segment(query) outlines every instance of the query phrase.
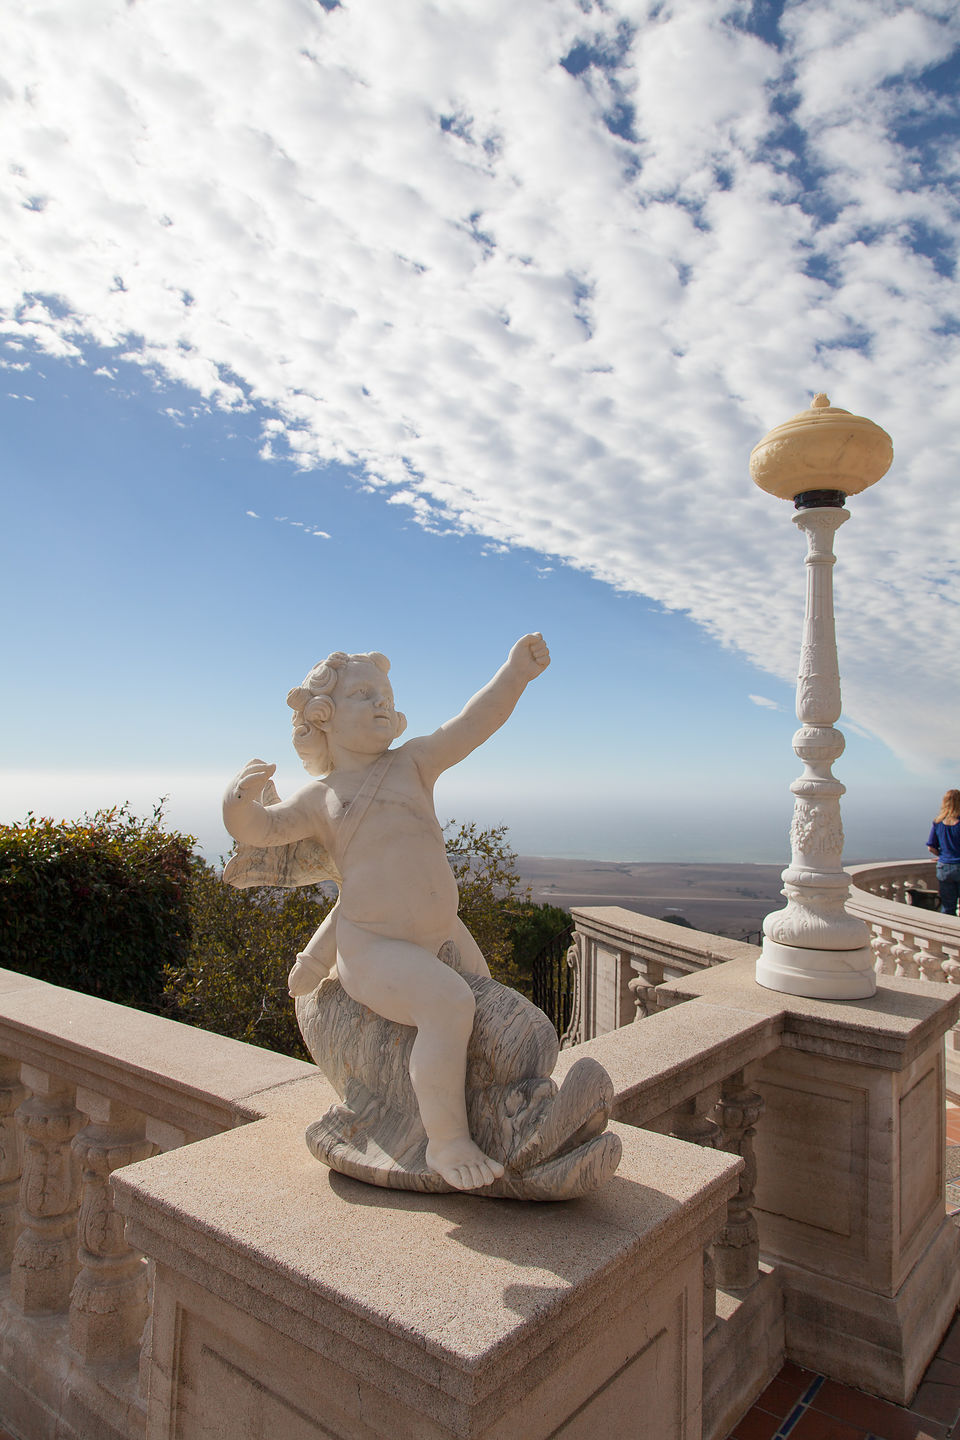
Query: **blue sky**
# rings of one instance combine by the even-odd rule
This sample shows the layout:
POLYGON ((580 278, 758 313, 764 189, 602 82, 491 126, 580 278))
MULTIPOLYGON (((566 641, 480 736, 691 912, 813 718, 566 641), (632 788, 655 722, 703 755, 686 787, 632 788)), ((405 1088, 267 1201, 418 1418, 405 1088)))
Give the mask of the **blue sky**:
POLYGON ((953 4, 834 3, 531 4, 370 5, 117 3, 27 5, 13 4, 6 72, 0 216, 8 250, 0 278, 5 730, 0 819, 168 797, 169 818, 220 853, 219 791, 253 753, 278 761, 281 794, 301 784, 284 696, 329 649, 384 649, 413 734, 446 718, 495 670, 518 633, 542 628, 555 657, 505 730, 440 786, 439 814, 507 824, 519 851, 623 859, 787 859, 793 694, 803 590, 802 546, 784 505, 755 491, 746 468, 751 445, 820 390, 891 432, 897 456, 887 479, 851 502, 836 577, 848 749, 835 768, 844 783, 848 859, 921 854, 928 816, 960 768, 957 577, 957 51, 960 23, 953 4))

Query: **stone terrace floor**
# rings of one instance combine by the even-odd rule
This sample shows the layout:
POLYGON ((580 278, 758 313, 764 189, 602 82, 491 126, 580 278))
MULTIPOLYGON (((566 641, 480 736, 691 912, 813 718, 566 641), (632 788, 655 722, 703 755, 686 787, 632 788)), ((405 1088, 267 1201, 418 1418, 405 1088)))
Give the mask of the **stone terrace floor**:
POLYGON ((897 1406, 788 1363, 731 1432, 728 1440, 815 1440, 953 1440, 960 1417, 960 1318, 956 1320, 929 1368, 909 1410, 897 1406))
MULTIPOLYGON (((960 1439, 960 1311, 926 1373, 910 1408, 901 1408, 788 1362, 730 1433, 728 1440, 947 1440, 960 1439)), ((946 1205, 960 1223, 960 1106, 947 1104, 946 1205)))

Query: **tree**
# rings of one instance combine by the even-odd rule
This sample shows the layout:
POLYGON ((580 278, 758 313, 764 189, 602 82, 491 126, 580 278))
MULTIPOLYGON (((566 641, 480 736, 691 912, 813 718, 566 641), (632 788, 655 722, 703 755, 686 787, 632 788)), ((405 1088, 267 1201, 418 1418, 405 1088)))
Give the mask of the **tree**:
POLYGON ((482 830, 475 823, 450 821, 444 828, 446 850, 460 893, 460 917, 479 945, 494 978, 504 984, 523 989, 523 976, 514 959, 512 937, 513 921, 521 906, 529 901, 529 888, 522 884, 516 870, 516 855, 507 842, 507 826, 503 824, 482 830))
POLYGON ((527 980, 532 974, 533 964, 546 947, 572 928, 573 918, 569 911, 548 903, 536 903, 527 900, 516 912, 511 912, 510 936, 513 961, 523 979, 527 980))

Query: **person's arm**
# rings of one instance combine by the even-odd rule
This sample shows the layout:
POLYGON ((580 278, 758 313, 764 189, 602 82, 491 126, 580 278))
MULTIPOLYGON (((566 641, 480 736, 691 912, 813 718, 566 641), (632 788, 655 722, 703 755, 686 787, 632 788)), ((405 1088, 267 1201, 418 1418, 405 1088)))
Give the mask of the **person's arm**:
POLYGON ((935 822, 931 827, 927 842, 927 846, 929 853, 939 858, 940 852, 939 839, 935 822))
POLYGON ((224 825, 233 838, 245 844, 259 846, 279 846, 300 840, 317 833, 317 818, 312 807, 305 800, 306 791, 301 791, 289 801, 263 806, 261 796, 265 786, 277 767, 254 758, 239 772, 226 791, 223 802, 224 825))
POLYGON ((414 753, 422 770, 434 777, 462 760, 500 728, 510 716, 528 683, 539 675, 550 663, 549 651, 540 632, 524 636, 512 648, 506 662, 489 683, 469 700, 460 714, 439 727, 432 735, 408 742, 407 748, 414 753))

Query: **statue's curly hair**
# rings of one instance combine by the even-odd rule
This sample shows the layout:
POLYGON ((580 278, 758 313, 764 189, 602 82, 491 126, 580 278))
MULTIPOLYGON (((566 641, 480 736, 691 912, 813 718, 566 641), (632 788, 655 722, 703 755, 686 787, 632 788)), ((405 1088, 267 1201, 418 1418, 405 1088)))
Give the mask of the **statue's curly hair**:
MULTIPOLYGON (((336 651, 313 667, 300 686, 290 690, 287 696, 287 703, 293 711, 293 743, 306 770, 313 775, 326 775, 332 768, 327 737, 321 726, 332 718, 336 706, 332 695, 343 667, 351 661, 370 661, 386 675, 390 668, 390 661, 380 652, 353 654, 336 651)), ((398 711, 395 739, 406 729, 406 717, 398 711)))

